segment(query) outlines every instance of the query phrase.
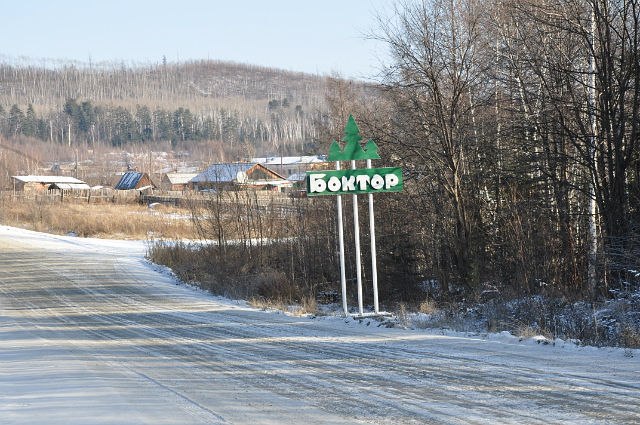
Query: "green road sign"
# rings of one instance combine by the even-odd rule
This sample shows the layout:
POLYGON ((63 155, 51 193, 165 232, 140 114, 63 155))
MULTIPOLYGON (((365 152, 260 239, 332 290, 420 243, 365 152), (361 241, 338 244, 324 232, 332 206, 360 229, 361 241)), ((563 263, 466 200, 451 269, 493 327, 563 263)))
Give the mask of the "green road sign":
POLYGON ((341 170, 311 171, 306 172, 307 190, 307 196, 313 196, 355 194, 387 192, 401 192, 403 187, 402 172, 400 167, 387 167, 385 168, 374 168, 341 170))
MULTIPOLYGON (((335 170, 306 171, 307 196, 344 195, 350 194, 353 200, 354 239, 356 263, 356 280, 358 291, 358 305, 359 317, 364 317, 364 311, 362 283, 359 216, 357 194, 368 194, 371 262, 371 274, 373 289, 374 315, 379 315, 377 275, 377 268, 373 200, 373 194, 379 192, 400 192, 403 188, 403 180, 402 171, 400 167, 371 168, 371 160, 380 159, 377 145, 370 138, 363 146, 359 129, 354 118, 350 115, 344 130, 343 145, 334 140, 329 148, 328 161, 335 161, 335 170), (351 169, 341 170, 341 161, 351 161, 351 169), (366 160, 366 168, 361 169, 356 168, 356 161, 366 160)), ((336 196, 336 205, 338 220, 338 231, 340 270, 340 277, 342 292, 342 302, 345 316, 350 316, 347 301, 347 294, 342 203, 342 196, 336 196)))

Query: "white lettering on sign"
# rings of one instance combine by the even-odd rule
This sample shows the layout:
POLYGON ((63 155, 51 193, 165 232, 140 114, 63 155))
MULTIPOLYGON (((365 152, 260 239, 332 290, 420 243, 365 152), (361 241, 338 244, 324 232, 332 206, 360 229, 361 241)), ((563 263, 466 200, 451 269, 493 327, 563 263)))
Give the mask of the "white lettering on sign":
POLYGON ((400 184, 400 177, 394 173, 384 174, 375 173, 370 175, 366 174, 346 175, 339 176, 328 173, 311 173, 308 175, 309 181, 309 193, 314 194, 319 194, 327 192, 336 193, 342 192, 346 193, 358 191, 366 192, 371 191, 389 190, 394 187, 400 184))
POLYGON ((325 191, 327 187, 326 183, 323 179, 326 174, 309 174, 309 185, 311 193, 320 193, 325 191))
POLYGON ((343 176, 342 179, 342 187, 344 191, 354 191, 355 189, 355 180, 356 182, 355 176, 343 176))
POLYGON ((331 176, 333 177, 330 177, 327 183, 327 188, 328 186, 329 191, 334 192, 339 191, 341 188, 341 182, 339 178, 335 176, 331 176))
POLYGON ((356 177, 356 181, 359 186, 359 190, 365 191, 367 189, 367 185, 369 182, 370 177, 367 175, 359 175, 357 176, 356 177))
POLYGON ((399 182, 398 176, 394 174, 386 174, 384 178, 385 180, 385 188, 388 189, 397 186, 399 182))
POLYGON ((370 183, 372 188, 376 190, 378 190, 382 189, 385 183, 385 179, 381 176, 377 174, 376 174, 372 176, 370 183))

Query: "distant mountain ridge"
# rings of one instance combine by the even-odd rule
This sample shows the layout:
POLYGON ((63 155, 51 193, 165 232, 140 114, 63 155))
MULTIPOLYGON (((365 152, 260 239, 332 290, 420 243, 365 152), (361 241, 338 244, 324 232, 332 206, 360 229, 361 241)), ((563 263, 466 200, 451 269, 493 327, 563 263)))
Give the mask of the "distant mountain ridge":
POLYGON ((26 107, 30 103, 40 112, 58 108, 69 98, 109 104, 144 104, 150 107, 159 106, 191 107, 196 112, 221 101, 246 102, 290 99, 291 103, 298 104, 307 109, 311 107, 324 109, 324 97, 326 90, 326 77, 265 67, 212 60, 204 60, 179 63, 166 63, 130 66, 115 63, 111 66, 58 62, 52 69, 44 61, 40 66, 34 63, 14 64, 0 61, 0 105, 9 106, 15 104, 26 107))
POLYGON ((169 141, 174 145, 190 141, 217 141, 232 150, 244 144, 261 153, 276 152, 301 153, 317 139, 317 123, 328 116, 327 96, 329 77, 230 62, 203 60, 196 61, 129 66, 115 63, 111 66, 60 62, 24 63, 0 62, 0 133, 6 137, 25 136, 72 146, 112 145, 121 146, 137 143, 169 141))

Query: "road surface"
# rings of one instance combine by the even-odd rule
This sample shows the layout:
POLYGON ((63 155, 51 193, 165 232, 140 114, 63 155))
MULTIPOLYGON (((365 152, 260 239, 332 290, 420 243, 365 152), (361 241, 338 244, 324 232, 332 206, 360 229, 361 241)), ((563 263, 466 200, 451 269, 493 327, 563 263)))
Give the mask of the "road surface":
POLYGON ((499 340, 478 336, 449 336, 427 331, 389 329, 344 318, 301 318, 253 310, 241 303, 227 302, 178 283, 143 260, 144 244, 46 235, 0 226, 0 424, 252 424, 459 424, 640 423, 640 352, 616 349, 577 348, 569 344, 541 346, 513 339, 499 340))

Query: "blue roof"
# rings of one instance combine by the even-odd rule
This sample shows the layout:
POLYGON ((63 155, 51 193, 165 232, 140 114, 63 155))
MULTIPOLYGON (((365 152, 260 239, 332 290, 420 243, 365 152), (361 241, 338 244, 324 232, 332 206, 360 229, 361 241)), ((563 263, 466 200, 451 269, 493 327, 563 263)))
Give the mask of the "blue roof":
POLYGON ((298 182, 305 181, 306 177, 306 173, 302 172, 300 173, 295 173, 291 175, 286 179, 293 182, 298 182))
POLYGON ((142 177, 144 173, 136 172, 127 172, 123 174, 120 180, 115 187, 116 190, 128 190, 135 189, 138 183, 142 177))
POLYGON ((205 182, 228 183, 234 182, 237 178, 239 172, 246 173, 251 168, 257 164, 253 163, 224 163, 222 164, 214 164, 210 166, 191 180, 191 182, 200 183, 205 182))

